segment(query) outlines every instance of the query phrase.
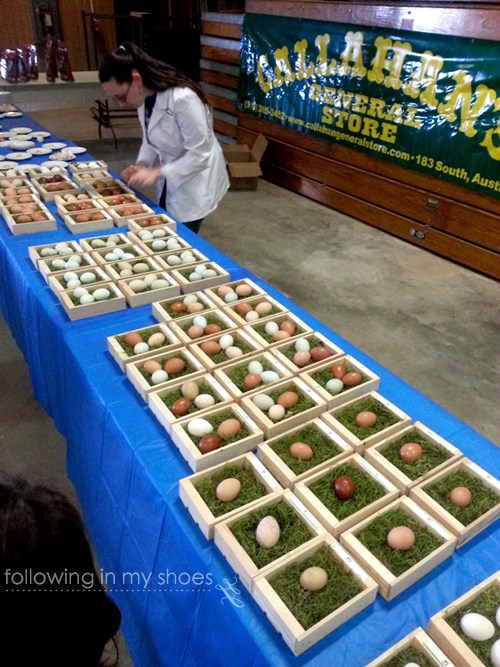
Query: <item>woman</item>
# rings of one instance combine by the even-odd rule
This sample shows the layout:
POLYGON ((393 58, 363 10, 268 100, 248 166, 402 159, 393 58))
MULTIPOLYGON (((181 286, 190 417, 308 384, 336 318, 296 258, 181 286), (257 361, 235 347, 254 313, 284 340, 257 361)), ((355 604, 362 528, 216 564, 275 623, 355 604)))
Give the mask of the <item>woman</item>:
MULTIPOLYGON (((7 665, 49 665, 53 667, 98 667, 102 662, 105 647, 119 629, 121 617, 119 609, 106 593, 94 565, 92 553, 78 512, 63 494, 44 485, 32 485, 21 479, 1 479, 0 484, 0 596, 4 612, 2 624, 1 663, 7 665)), ((113 664, 118 664, 117 650, 113 664)))
POLYGON ((99 78, 103 89, 118 105, 137 108, 143 134, 143 139, 136 163, 127 167, 120 175, 132 186, 157 185, 157 191, 161 193, 159 203, 172 217, 197 233, 204 217, 215 209, 229 187, 229 182, 222 150, 214 134, 210 106, 206 97, 199 85, 171 66, 151 57, 132 43, 127 42, 105 57, 99 69, 99 78))

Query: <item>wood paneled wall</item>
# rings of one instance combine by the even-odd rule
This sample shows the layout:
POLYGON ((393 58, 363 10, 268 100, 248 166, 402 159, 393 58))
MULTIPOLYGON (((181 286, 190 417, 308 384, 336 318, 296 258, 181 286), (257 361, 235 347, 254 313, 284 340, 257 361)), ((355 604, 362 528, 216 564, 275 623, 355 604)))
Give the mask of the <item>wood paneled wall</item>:
MULTIPOLYGON (((264 178, 401 238, 413 244, 500 280, 500 204, 497 200, 436 178, 383 161, 329 141, 314 138, 244 113, 238 113, 237 142, 252 144, 259 132, 265 134, 269 143, 262 164, 264 178)), ((337 22, 430 32, 488 39, 500 40, 500 9, 498 3, 461 3, 457 8, 446 2, 403 6, 399 3, 333 2, 246 0, 246 12, 292 16, 337 22)))

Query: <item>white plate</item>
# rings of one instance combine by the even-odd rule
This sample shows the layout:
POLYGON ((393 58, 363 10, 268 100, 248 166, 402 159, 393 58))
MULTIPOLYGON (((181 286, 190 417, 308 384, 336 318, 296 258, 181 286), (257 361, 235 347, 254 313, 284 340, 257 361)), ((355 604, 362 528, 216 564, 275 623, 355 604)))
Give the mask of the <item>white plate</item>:
POLYGON ((68 162, 59 160, 54 160, 52 161, 47 161, 43 162, 41 166, 47 167, 47 168, 51 169, 55 167, 60 167, 64 168, 68 166, 68 162))
POLYGON ((8 161, 1 161, 0 164, 0 170, 2 171, 6 171, 10 169, 14 168, 18 166, 18 162, 8 161))
POLYGON ((79 154, 87 152, 87 150, 85 147, 77 146, 68 146, 68 148, 74 155, 79 154))
POLYGON ((17 166, 17 171, 19 172, 26 173, 30 171, 31 169, 35 169, 40 168, 40 165, 38 165, 34 163, 30 163, 26 164, 27 163, 20 165, 17 166))
POLYGON ((64 148, 68 145, 67 144, 60 142, 52 142, 51 143, 47 143, 46 142, 45 147, 52 149, 50 150, 56 150, 64 148))
POLYGON ((23 160, 32 158, 31 154, 27 152, 15 152, 11 153, 9 153, 5 156, 10 160, 23 160))
POLYGON ((52 135, 51 134, 51 133, 47 131, 41 131, 36 130, 38 131, 32 131, 30 135, 30 139, 37 139, 39 138, 44 139, 52 135))
POLYGON ((45 155, 51 153, 51 149, 44 146, 41 146, 37 147, 31 148, 26 151, 33 155, 45 155))
POLYGON ((30 134, 33 131, 32 128, 26 127, 16 127, 11 129, 9 132, 10 135, 26 134, 30 134))
POLYGON ((14 111, 10 112, 5 112, 3 115, 3 117, 11 118, 14 117, 19 117, 23 115, 23 113, 18 111, 14 111))
POLYGON ((9 143, 11 148, 16 149, 24 150, 29 149, 33 149, 35 146, 35 142, 27 140, 17 140, 11 139, 9 143))

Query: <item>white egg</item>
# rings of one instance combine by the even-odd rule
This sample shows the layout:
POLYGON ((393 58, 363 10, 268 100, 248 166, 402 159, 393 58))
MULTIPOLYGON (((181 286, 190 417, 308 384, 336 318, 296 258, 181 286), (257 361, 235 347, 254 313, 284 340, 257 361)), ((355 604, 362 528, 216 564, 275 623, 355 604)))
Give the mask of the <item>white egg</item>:
POLYGON ((195 406, 200 410, 211 406, 215 404, 215 400, 212 395, 206 394, 199 394, 193 401, 195 406))
POLYGON ((187 427, 188 433, 197 437, 202 437, 212 432, 214 427, 207 420, 200 418, 194 418, 188 422, 187 427))
POLYGON ((134 354, 140 354, 146 352, 150 349, 149 346, 146 342, 140 342, 135 345, 133 349, 134 354))
POLYGON ((496 616, 495 617, 497 625, 499 625, 500 627, 500 606, 499 606, 496 612, 496 616))
POLYGON ((274 371, 270 370, 266 370, 261 373, 261 377, 262 381, 264 384, 268 384, 277 381, 280 377, 278 373, 274 371))
POLYGON ((189 294, 184 297, 183 302, 186 305, 190 305, 190 304, 198 302, 198 298, 196 294, 189 294))
POLYGON ((195 316, 193 319, 193 325, 197 326, 201 326, 203 328, 207 326, 207 319, 200 315, 199 316, 195 316))
POLYGON ((256 407, 263 411, 267 412, 274 404, 274 402, 272 398, 266 394, 257 394, 252 400, 256 407))
POLYGON ((77 279, 78 277, 76 273, 69 271, 67 272, 65 272, 63 277, 66 282, 69 282, 70 280, 77 279))
POLYGON ((166 242, 163 240, 159 239, 152 241, 151 247, 153 250, 158 251, 164 250, 167 246, 166 242))
POLYGON ((495 631, 493 623, 486 617, 477 613, 471 612, 465 614, 461 619, 460 624, 462 631, 469 637, 475 641, 484 641, 491 638, 495 631))
POLYGON ((133 253, 129 252, 123 252, 122 257, 120 257, 124 260, 130 260, 135 258, 135 256, 133 253))
POLYGON ((98 301, 102 301, 107 299, 111 296, 111 292, 106 288, 97 288, 93 293, 94 298, 98 301))
POLYGON ((167 233, 164 229, 157 229, 152 232, 152 236, 155 238, 159 238, 164 237, 168 234, 167 233))
POLYGON ((43 248, 40 252, 40 255, 41 257, 52 256, 57 254, 57 251, 53 248, 45 247, 47 248, 43 248))
POLYGON ((223 334, 219 339, 219 344, 223 350, 225 350, 229 347, 234 345, 234 337, 229 334, 223 334))
POLYGON ((206 269, 202 271, 202 276, 204 279, 212 277, 215 277, 219 274, 213 269, 206 269))
POLYGON ((264 369, 263 368, 262 364, 258 361, 254 360, 255 361, 251 361, 248 365, 248 369, 249 373, 254 373, 260 375, 262 374, 264 369))
POLYGON ((73 290, 81 286, 81 282, 78 278, 74 278, 67 281, 67 288, 69 289, 73 289, 73 290))
POLYGON ((151 376, 151 380, 154 385, 157 385, 164 382, 168 380, 168 373, 163 370, 155 370, 151 376))
POLYGON ((237 293, 233 291, 232 291, 225 294, 224 299, 225 303, 231 303, 237 301, 239 298, 237 293))
POLYGON ((120 258, 116 255, 115 255, 114 251, 110 251, 112 252, 109 252, 104 255, 104 259, 107 261, 114 261, 120 258))
POLYGON ((85 294, 88 294, 88 290, 86 288, 82 287, 77 287, 73 292, 72 294, 74 298, 79 299, 85 294))
POLYGON ((147 285, 144 280, 136 279, 131 281, 130 280, 129 286, 131 290, 135 293, 139 293, 144 291, 147 290, 147 285))
POLYGON ((93 295, 87 293, 82 295, 79 299, 81 305, 86 305, 94 302, 95 300, 93 295))
POLYGON ((129 269, 131 272, 132 270, 132 265, 130 262, 126 261, 122 261, 118 262, 118 268, 121 269, 129 269))
POLYGON ((138 234, 139 238, 144 241, 148 241, 153 239, 154 237, 152 233, 148 230, 140 230, 138 234))
POLYGON ((81 282, 85 284, 91 283, 96 281, 96 276, 93 272, 89 271, 87 273, 87 271, 83 273, 82 273, 80 277, 81 282))
POLYGON ((125 278, 130 277, 134 275, 132 269, 124 268, 125 269, 121 269, 119 273, 120 277, 125 278))
POLYGON ((180 258, 182 264, 192 264, 196 262, 196 258, 191 254, 183 254, 180 258))
POLYGON ((57 253, 63 255, 68 254, 72 254, 74 251, 71 247, 66 244, 68 243, 59 243, 55 245, 55 249, 57 253))
POLYGON ((151 286, 154 281, 158 279, 158 275, 156 274, 149 274, 145 276, 144 277, 144 282, 145 282, 147 286, 151 286))
POLYGON ((187 257, 194 257, 193 252, 190 250, 186 250, 182 252, 181 251, 180 257, 181 259, 185 259, 187 257))
POLYGON ((123 249, 119 248, 114 248, 113 253, 115 257, 119 259, 124 257, 125 253, 125 252, 123 249))
POLYGON ((310 345, 307 339, 301 338, 295 342, 295 349, 297 352, 302 351, 309 351, 310 349, 310 345))
POLYGON ((93 239, 95 240, 91 241, 91 246, 94 248, 99 248, 106 247, 106 243, 101 239, 93 239))
POLYGON ((120 239, 118 235, 114 234, 115 235, 110 235, 107 239, 106 243, 110 245, 116 246, 117 245, 120 243, 120 239))
POLYGON ((168 256, 166 260, 169 265, 172 266, 178 265, 181 264, 181 259, 176 255, 170 255, 172 256, 168 256))
POLYGON ((493 667, 500 667, 500 639, 496 640, 498 641, 495 641, 491 648, 490 655, 490 657, 493 667))
POLYGON ((79 268, 79 267, 81 263, 81 258, 74 256, 69 259, 65 264, 65 268, 70 269, 74 269, 79 268))
POLYGON ((160 278, 156 280, 151 283, 151 289, 155 290, 158 289, 162 289, 168 287, 170 285, 168 281, 160 278))
POLYGON ((265 324, 264 329, 264 330, 267 334, 271 336, 276 332, 279 330, 279 325, 274 321, 270 321, 265 324))
POLYGON ((51 268, 54 270, 62 270, 66 267, 66 263, 61 259, 56 259, 51 262, 51 268))
POLYGON ((167 241, 167 246, 169 250, 172 250, 180 248, 180 244, 176 238, 172 238, 167 241))
POLYGON ((335 395, 339 393, 343 390, 344 386, 342 381, 341 380, 336 378, 332 378, 326 383, 325 388, 327 391, 335 395))
POLYGON ((195 271, 194 271, 188 276, 188 280, 191 282, 193 282, 198 281, 202 279, 202 275, 199 273, 195 271))
POLYGON ((145 262, 136 262, 133 266, 133 271, 135 274, 140 273, 144 273, 150 271, 150 266, 145 262))

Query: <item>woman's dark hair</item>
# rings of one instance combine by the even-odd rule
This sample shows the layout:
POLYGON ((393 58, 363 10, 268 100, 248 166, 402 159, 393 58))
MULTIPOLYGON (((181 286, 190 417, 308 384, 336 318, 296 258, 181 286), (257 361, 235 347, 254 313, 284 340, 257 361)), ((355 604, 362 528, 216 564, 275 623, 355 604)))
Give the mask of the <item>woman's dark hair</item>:
POLYGON ((194 81, 174 67, 162 61, 152 57, 131 42, 125 42, 105 57, 102 61, 99 68, 99 79, 102 84, 107 82, 114 77, 118 83, 130 83, 132 79, 132 74, 135 69, 141 76, 144 85, 147 89, 157 92, 173 87, 187 87, 194 91, 205 105, 211 106, 202 88, 194 81))
POLYGON ((91 551, 79 513, 63 494, 45 485, 31 485, 27 481, 18 478, 0 480, 0 593, 6 614, 2 623, 1 663, 21 665, 48 664, 52 666, 96 667, 100 665, 104 648, 118 630, 121 618, 119 609, 106 593, 96 571, 91 551))

